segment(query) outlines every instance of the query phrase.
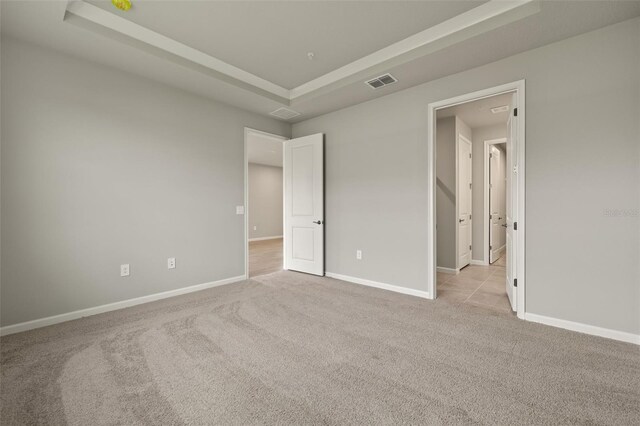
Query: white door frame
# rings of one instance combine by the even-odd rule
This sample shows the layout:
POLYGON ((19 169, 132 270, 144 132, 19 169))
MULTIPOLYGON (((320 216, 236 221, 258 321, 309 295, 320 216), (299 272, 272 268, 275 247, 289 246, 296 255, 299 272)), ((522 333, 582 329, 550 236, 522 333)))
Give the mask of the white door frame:
POLYGON ((490 148, 494 145, 505 143, 507 142, 507 137, 484 141, 484 148, 483 152, 484 158, 484 173, 483 196, 483 201, 484 221, 483 225, 484 231, 484 236, 483 238, 486 251, 484 253, 483 261, 485 265, 490 265, 490 253, 488 249, 489 243, 489 234, 490 236, 489 228, 491 225, 489 218, 490 214, 489 187, 489 160, 490 148))
MULTIPOLYGON (((249 134, 257 134, 266 136, 283 141, 283 142, 290 139, 287 137, 258 130, 247 127, 244 127, 244 234, 244 261, 245 265, 244 272, 245 279, 249 278, 249 223, 248 221, 249 205, 248 197, 249 199, 248 188, 249 184, 248 175, 248 166, 249 162, 248 159, 247 140, 249 134)), ((283 193, 283 207, 284 205, 284 191, 283 193)), ((282 184, 284 190, 284 178, 282 184)), ((284 146, 283 148, 283 158, 284 156, 284 146)), ((284 225, 284 215, 283 217, 283 227, 284 225)))
POLYGON ((515 260, 518 284, 516 288, 517 298, 517 317, 524 320, 525 310, 525 171, 525 80, 517 81, 428 104, 428 132, 427 136, 428 174, 428 215, 427 220, 429 235, 427 242, 427 250, 429 254, 427 258, 427 288, 430 299, 435 299, 437 294, 436 263, 436 186, 436 125, 436 114, 437 110, 501 94, 515 92, 517 96, 518 119, 517 158, 515 159, 517 170, 517 182, 512 187, 512 196, 516 197, 518 205, 517 214, 515 218, 518 228, 518 235, 516 247, 517 255, 515 260))

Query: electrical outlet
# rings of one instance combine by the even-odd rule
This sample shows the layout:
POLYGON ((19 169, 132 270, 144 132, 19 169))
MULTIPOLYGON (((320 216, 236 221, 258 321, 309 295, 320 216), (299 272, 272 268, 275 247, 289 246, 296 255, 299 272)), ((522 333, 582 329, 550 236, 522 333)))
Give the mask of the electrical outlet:
POLYGON ((257 226, 253 226, 253 230, 256 231, 257 230, 257 226))
POLYGON ((244 206, 236 206, 236 214, 239 215, 243 215, 244 213, 244 206))
POLYGON ((357 251, 356 249, 356 259, 358 260, 362 260, 362 251, 358 249, 357 251))
POLYGON ((176 259, 174 258, 168 258, 168 263, 167 261, 168 269, 175 269, 176 267, 176 259))
POLYGON ((120 267, 120 273, 121 277, 125 277, 130 275, 130 268, 129 264, 122 264, 120 267))

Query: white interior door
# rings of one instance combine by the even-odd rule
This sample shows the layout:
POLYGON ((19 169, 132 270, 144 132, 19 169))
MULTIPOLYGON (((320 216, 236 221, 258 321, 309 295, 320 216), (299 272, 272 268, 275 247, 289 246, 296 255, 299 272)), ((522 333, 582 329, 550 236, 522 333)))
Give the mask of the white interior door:
POLYGON ((284 268, 297 271, 324 276, 324 186, 323 134, 315 134, 308 136, 284 141, 284 268))
POLYGON ((501 151, 492 145, 490 149, 489 168, 489 201, 490 205, 489 230, 489 241, 490 263, 494 263, 497 259, 498 250, 501 248, 502 244, 500 240, 500 236, 502 232, 501 201, 501 187, 504 191, 504 184, 500 183, 501 178, 500 174, 501 151))
POLYGON ((517 154, 516 150, 517 146, 516 142, 517 134, 517 99, 515 93, 512 99, 512 107, 509 120, 507 124, 506 165, 506 261, 506 290, 513 312, 517 309, 517 301, 514 280, 516 276, 516 260, 517 234, 514 229, 514 218, 517 217, 517 204, 518 200, 512 196, 512 186, 517 184, 517 154))
POLYGON ((472 215, 471 211, 472 207, 472 167, 471 142, 459 134, 458 139, 458 168, 457 190, 458 198, 457 208, 458 216, 458 242, 457 246, 458 254, 457 269, 462 268, 470 263, 471 259, 472 231, 471 219, 472 215))

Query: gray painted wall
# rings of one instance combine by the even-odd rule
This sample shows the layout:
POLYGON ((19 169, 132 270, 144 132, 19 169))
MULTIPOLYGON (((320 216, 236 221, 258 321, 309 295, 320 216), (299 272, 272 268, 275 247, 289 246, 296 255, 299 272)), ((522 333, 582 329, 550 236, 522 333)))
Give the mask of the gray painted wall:
POLYGON ((277 236, 283 236, 283 171, 281 167, 277 167, 259 164, 249 163, 248 171, 249 179, 249 202, 248 209, 249 239, 277 236), (253 227, 257 227, 256 231, 253 227))
POLYGON ((290 125, 207 100, 148 80, 2 37, 1 49, 2 130, 1 161, 2 220, 1 322, 3 326, 244 274, 244 238, 243 217, 235 213, 235 205, 243 205, 244 126, 284 135, 289 135, 290 125), (125 263, 131 264, 131 277, 120 278, 119 265, 125 263), (177 270, 167 270, 167 257, 177 257, 177 270))
POLYGON ((427 107, 429 103, 508 82, 526 78, 526 156, 526 201, 527 229, 526 252, 526 312, 634 333, 640 333, 640 219, 636 213, 640 206, 640 19, 635 19, 569 39, 293 125, 294 137, 320 132, 326 133, 326 266, 328 271, 426 291, 427 227, 427 107), (363 260, 355 260, 355 248, 363 249, 363 260), (608 215, 611 209, 621 215, 608 215))
POLYGON ((456 215, 455 211, 456 195, 455 153, 456 117, 450 117, 437 120, 436 147, 436 196, 437 250, 437 266, 452 269, 456 269, 455 237, 456 215))
POLYGON ((472 144, 473 156, 473 181, 474 183, 472 192, 473 202, 473 214, 472 223, 473 229, 472 254, 472 258, 479 261, 488 260, 488 242, 484 242, 484 227, 488 226, 485 218, 484 199, 484 141, 506 137, 507 128, 506 124, 502 124, 472 128, 473 138, 472 144))

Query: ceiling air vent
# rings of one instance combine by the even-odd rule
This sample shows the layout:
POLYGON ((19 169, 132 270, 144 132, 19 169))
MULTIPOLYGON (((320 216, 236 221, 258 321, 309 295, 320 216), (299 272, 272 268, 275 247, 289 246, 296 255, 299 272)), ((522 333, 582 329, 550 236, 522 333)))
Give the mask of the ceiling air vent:
POLYGON ((504 105, 502 106, 494 107, 490 109, 493 114, 502 113, 502 112, 506 112, 509 110, 509 106, 508 105, 504 105))
POLYGON ((300 115, 300 113, 290 109, 283 107, 281 107, 274 111, 269 114, 272 115, 281 119, 287 120, 300 115))
POLYGON ((387 74, 382 75, 366 82, 367 85, 374 89, 377 89, 384 86, 397 82, 397 79, 395 78, 391 75, 387 73, 387 74))

